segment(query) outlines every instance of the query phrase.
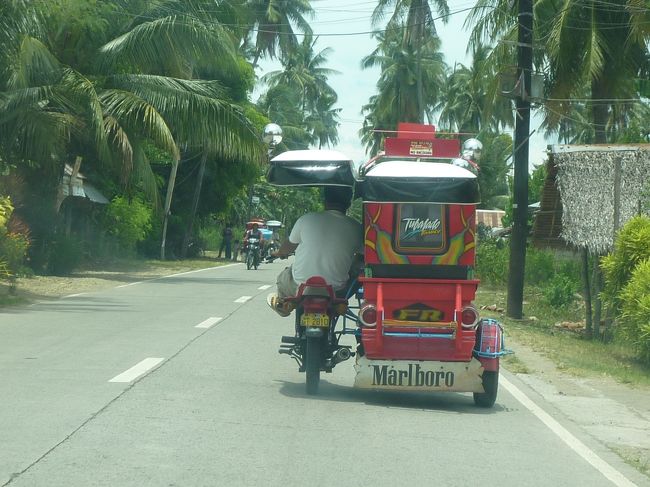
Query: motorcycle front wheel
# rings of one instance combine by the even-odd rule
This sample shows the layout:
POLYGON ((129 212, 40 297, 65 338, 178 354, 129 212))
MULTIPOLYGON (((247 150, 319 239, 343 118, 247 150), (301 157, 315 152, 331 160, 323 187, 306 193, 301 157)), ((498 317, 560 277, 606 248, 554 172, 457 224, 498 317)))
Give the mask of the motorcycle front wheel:
POLYGON ((321 351, 321 338, 317 337, 308 337, 306 340, 304 355, 304 361, 306 377, 306 393, 309 395, 314 395, 318 393, 320 377, 321 351))
POLYGON ((250 251, 248 251, 246 257, 246 262, 247 270, 250 270, 253 264, 253 253, 250 251))

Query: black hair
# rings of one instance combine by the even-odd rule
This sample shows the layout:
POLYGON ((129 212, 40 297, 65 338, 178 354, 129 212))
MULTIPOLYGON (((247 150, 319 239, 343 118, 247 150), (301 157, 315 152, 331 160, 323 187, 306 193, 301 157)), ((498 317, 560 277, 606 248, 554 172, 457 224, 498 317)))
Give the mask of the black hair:
POLYGON ((327 206, 332 206, 343 211, 347 210, 350 206, 353 193, 352 188, 345 186, 324 186, 324 199, 327 206))

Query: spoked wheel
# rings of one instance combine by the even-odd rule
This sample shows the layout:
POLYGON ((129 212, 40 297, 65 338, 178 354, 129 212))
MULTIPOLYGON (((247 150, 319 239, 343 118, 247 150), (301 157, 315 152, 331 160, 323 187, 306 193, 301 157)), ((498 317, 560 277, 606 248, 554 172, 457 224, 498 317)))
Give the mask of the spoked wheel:
POLYGON ((253 264, 253 256, 252 252, 248 251, 246 257, 246 262, 247 270, 250 270, 253 264))
POLYGON ((482 379, 485 392, 483 393, 474 393, 473 396, 475 404, 480 407, 489 408, 493 406, 496 400, 498 388, 498 371, 484 371, 482 379))
POLYGON ((306 378, 306 393, 310 395, 314 395, 318 393, 320 377, 321 349, 321 339, 316 337, 312 338, 307 338, 304 353, 304 359, 306 378))
POLYGON ((259 255, 258 253, 254 253, 253 262, 254 269, 257 270, 259 265, 259 255))

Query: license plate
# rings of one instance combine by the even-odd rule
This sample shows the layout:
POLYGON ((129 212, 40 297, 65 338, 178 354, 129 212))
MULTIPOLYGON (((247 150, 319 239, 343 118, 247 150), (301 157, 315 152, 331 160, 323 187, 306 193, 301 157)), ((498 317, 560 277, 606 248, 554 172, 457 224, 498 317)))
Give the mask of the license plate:
POLYGON ((301 325, 308 327, 321 327, 325 328, 329 327, 330 322, 328 314, 310 313, 304 313, 301 318, 301 325))

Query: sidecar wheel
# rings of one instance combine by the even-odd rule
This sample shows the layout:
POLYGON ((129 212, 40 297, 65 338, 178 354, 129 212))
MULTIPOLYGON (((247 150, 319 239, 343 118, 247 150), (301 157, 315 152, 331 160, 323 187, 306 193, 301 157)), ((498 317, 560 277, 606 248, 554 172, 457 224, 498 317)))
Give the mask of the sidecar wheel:
POLYGON ((494 404, 496 400, 498 388, 498 371, 484 371, 482 379, 485 392, 483 393, 474 393, 473 396, 475 405, 485 408, 491 408, 494 404))
POLYGON ((307 338, 305 346, 304 358, 306 378, 306 393, 309 395, 314 395, 318 393, 320 377, 321 349, 321 342, 320 338, 307 338))

